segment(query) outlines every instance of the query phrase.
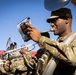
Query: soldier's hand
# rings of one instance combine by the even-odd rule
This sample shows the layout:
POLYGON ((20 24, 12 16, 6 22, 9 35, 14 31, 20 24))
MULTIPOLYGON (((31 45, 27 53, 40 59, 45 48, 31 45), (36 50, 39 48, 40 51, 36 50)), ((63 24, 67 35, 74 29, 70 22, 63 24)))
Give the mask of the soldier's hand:
POLYGON ((7 60, 5 65, 8 66, 12 65, 11 64, 11 61, 9 60, 7 60))
POLYGON ((26 46, 25 48, 21 48, 20 53, 23 54, 27 52, 28 50, 28 48, 26 46))
POLYGON ((41 34, 39 30, 34 27, 30 24, 27 24, 28 26, 27 30, 28 28, 28 35, 30 35, 31 39, 36 42, 39 42, 39 40, 41 36, 41 34))

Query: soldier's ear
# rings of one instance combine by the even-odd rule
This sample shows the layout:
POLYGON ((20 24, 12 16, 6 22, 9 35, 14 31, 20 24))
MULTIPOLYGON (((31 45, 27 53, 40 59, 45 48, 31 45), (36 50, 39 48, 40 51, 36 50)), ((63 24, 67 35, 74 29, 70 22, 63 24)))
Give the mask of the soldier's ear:
POLYGON ((65 24, 68 24, 69 23, 69 19, 67 19, 69 18, 65 19, 65 24))

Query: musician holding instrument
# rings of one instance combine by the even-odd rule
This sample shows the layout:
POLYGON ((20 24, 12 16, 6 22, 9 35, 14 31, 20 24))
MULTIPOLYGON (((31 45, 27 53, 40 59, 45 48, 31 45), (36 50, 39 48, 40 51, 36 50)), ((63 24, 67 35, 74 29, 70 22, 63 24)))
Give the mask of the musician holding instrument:
MULTIPOLYGON (((43 62, 39 60, 44 60, 45 56, 47 57, 47 53, 49 56, 49 52, 46 51, 42 45, 38 44, 40 48, 38 49, 36 54, 34 55, 35 56, 31 55, 31 50, 30 52, 26 46, 26 48, 22 48, 20 51, 20 52, 22 55, 24 59, 24 62, 27 64, 25 64, 28 69, 27 71, 28 75, 38 75, 36 74, 41 75, 42 70, 40 69, 43 69, 42 65, 40 63, 41 63, 44 64, 46 66, 45 64, 43 63, 42 63, 43 62), (38 65, 40 64, 41 66, 38 65), (38 63, 38 62, 39 62, 39 63, 38 63)), ((48 32, 44 32, 40 34, 44 36, 50 38, 50 36, 48 32)), ((50 59, 46 58, 47 59, 49 59, 47 61, 50 59)))
MULTIPOLYGON (((45 75, 76 75, 76 71, 75 73, 76 67, 76 33, 72 32, 72 19, 73 19, 71 10, 68 8, 61 8, 57 10, 51 12, 51 16, 47 19, 47 22, 50 23, 50 24, 53 29, 54 35, 58 35, 59 36, 56 40, 50 39, 52 38, 48 38, 46 37, 41 35, 41 32, 32 25, 28 23, 27 24, 28 26, 27 31, 28 29, 28 34, 31 38, 31 39, 39 44, 40 44, 47 50, 48 50, 54 59, 55 61, 56 59, 56 66, 54 71, 53 74, 49 74, 48 73, 51 69, 53 69, 53 68, 52 66, 50 70, 49 68, 49 71, 47 71, 46 70, 47 74, 42 74, 45 75)), ((50 62, 49 66, 50 68, 50 63, 51 64, 50 62)))
MULTIPOLYGON (((25 75, 27 72, 27 68, 24 62, 24 60, 21 53, 17 50, 16 51, 10 52, 10 53, 10 54, 3 64, 1 66, 0 70, 2 74, 3 75, 25 75)), ((13 48, 15 47, 10 46, 13 48)), ((9 50, 11 51, 13 49, 9 50)), ((26 54, 27 54, 27 53, 26 52, 26 54)), ((8 54, 9 54, 9 53, 8 53, 8 54)))
POLYGON ((24 61, 25 65, 27 68, 26 75, 35 75, 33 74, 32 74, 34 69, 34 59, 32 59, 32 55, 31 51, 29 51, 27 47, 25 48, 21 48, 20 54, 21 53, 22 54, 24 61))

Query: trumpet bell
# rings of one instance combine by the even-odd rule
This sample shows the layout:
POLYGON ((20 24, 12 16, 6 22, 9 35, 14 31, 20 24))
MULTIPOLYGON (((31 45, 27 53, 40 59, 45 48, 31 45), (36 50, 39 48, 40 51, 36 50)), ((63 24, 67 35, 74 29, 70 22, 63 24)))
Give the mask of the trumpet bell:
POLYGON ((67 5, 70 1, 71 0, 44 0, 44 5, 45 9, 50 10, 48 11, 53 11, 63 7, 63 6, 67 5))

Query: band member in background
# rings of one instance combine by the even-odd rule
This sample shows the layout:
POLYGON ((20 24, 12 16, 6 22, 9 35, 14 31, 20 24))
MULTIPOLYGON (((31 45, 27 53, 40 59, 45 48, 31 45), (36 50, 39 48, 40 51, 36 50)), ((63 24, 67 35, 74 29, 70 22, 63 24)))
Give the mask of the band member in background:
MULTIPOLYGON (((21 53, 20 54, 19 50, 15 51, 12 52, 6 54, 9 56, 5 58, 8 58, 6 59, 5 60, 5 61, 1 69, 0 70, 3 75, 26 75, 27 73, 27 68, 25 64, 24 60, 21 53)), ((12 44, 14 43, 10 44, 10 48, 12 48, 9 50, 16 49, 15 47, 16 43, 12 44)), ((27 54, 27 53, 26 52, 26 54, 27 54)))
POLYGON ((12 42, 7 48, 7 50, 11 50, 17 48, 17 43, 16 42, 12 42))
MULTIPOLYGON (((43 71, 41 70, 42 65, 39 67, 39 65, 42 62, 38 63, 39 62, 39 58, 42 58, 43 57, 43 54, 48 54, 48 57, 49 57, 49 52, 47 52, 44 48, 44 47, 39 44, 38 44, 40 48, 39 50, 38 49, 36 55, 34 56, 31 55, 30 51, 28 51, 28 48, 22 48, 20 52, 23 55, 23 57, 26 64, 29 65, 27 66, 28 67, 28 73, 29 73, 29 75, 36 75, 38 73, 39 75, 41 75, 41 71, 43 71), (38 71, 37 69, 39 69, 38 71), (36 73, 36 71, 38 72, 36 73), (39 67, 39 68, 38 67, 39 67), (40 68, 40 69, 39 69, 40 68)), ((50 36, 48 32, 45 32, 45 33, 41 33, 41 35, 50 38, 50 36)), ((43 60, 44 60, 44 59, 43 60)), ((48 60, 47 60, 48 61, 48 60)), ((46 66, 46 65, 45 65, 46 66)))

